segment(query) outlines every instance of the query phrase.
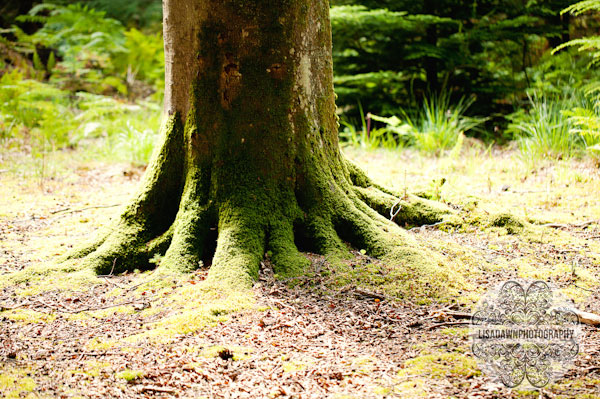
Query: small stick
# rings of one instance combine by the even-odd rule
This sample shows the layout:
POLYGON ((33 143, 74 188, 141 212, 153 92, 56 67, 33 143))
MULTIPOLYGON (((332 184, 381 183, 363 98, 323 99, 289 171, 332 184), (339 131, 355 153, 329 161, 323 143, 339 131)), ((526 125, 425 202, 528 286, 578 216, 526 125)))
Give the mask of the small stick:
POLYGON ((116 207, 122 205, 120 204, 114 204, 110 205, 102 205, 86 207, 78 209, 70 210, 70 208, 65 208, 58 210, 50 212, 52 214, 65 213, 75 213, 80 212, 91 209, 106 208, 116 207))

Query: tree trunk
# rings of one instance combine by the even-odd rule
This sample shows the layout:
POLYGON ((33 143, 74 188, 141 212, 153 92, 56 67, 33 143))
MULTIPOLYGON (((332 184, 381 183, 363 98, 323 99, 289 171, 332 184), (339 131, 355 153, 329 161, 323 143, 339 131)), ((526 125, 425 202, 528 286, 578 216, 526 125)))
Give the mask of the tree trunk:
POLYGON ((93 244, 74 254, 98 273, 148 267, 149 260, 159 254, 159 268, 171 272, 186 272, 211 263, 209 277, 233 286, 249 286, 257 276, 260 262, 267 252, 277 273, 295 275, 309 263, 297 248, 337 256, 347 253, 346 241, 379 257, 392 257, 410 266, 429 262, 408 234, 377 212, 388 214, 392 205, 403 206, 395 221, 418 224, 438 221, 448 210, 425 206, 422 200, 400 201, 391 193, 375 185, 339 152, 334 98, 328 0, 164 0, 164 31, 166 66, 165 122, 162 128, 161 141, 147 170, 139 193, 112 228, 93 244))

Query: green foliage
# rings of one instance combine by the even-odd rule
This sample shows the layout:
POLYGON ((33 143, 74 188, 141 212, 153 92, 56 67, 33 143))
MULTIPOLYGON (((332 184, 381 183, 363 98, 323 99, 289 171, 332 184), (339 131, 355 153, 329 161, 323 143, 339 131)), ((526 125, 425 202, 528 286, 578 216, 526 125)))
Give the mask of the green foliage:
POLYGON ((92 69, 111 69, 110 55, 117 52, 124 51, 122 26, 118 21, 104 17, 105 13, 90 9, 78 3, 63 6, 47 3, 43 3, 36 6, 27 14, 16 18, 20 22, 32 22, 42 24, 41 28, 29 35, 15 25, 14 32, 21 43, 28 43, 35 47, 54 48, 62 58, 61 69, 65 73, 85 75, 90 74, 92 69))
POLYGON ((29 13, 15 19, 22 24, 35 24, 36 29, 28 33, 18 26, 0 32, 0 56, 7 65, 0 79, 0 140, 4 147, 16 146, 27 149, 36 157, 57 149, 82 145, 99 155, 140 164, 146 163, 152 151, 159 123, 160 107, 156 100, 162 98, 164 62, 161 33, 147 33, 134 27, 126 29, 120 21, 107 17, 105 11, 98 11, 79 3, 65 5, 43 3, 33 7, 29 13), (154 101, 139 100, 154 93, 154 101))
MULTIPOLYGON (((589 54, 592 59, 589 65, 596 65, 600 60, 600 36, 595 35, 586 37, 579 38, 563 43, 552 51, 555 53, 568 47, 576 47, 581 52, 589 54)), ((585 13, 592 12, 596 12, 600 11, 600 0, 584 0, 568 7, 562 11, 562 14, 567 14, 569 13, 575 16, 579 16, 585 13)))
MULTIPOLYGON (((157 130, 149 127, 157 124, 158 118, 155 116, 153 121, 149 124, 147 119, 140 119, 136 121, 127 121, 125 127, 121 127, 119 133, 111 137, 108 144, 108 148, 112 149, 110 156, 111 159, 118 159, 127 161, 137 165, 143 165, 147 164, 152 154, 157 137, 157 130)), ((156 111, 153 115, 159 115, 156 111)))
POLYGON ((561 13, 563 14, 568 13, 575 15, 580 15, 587 12, 600 10, 600 0, 584 0, 571 5, 563 10, 561 13))
POLYGON ((3 140, 16 139, 29 139, 32 145, 48 145, 52 147, 59 147, 69 145, 69 139, 68 135, 69 127, 68 120, 73 116, 69 107, 70 101, 69 93, 42 82, 24 78, 18 70, 3 74, 0 80, 0 136, 3 140))
POLYGON ((137 163, 145 163, 148 159, 158 130, 160 110, 158 104, 141 102, 137 104, 130 104, 114 98, 82 92, 73 95, 50 84, 30 79, 24 79, 18 69, 3 75, 0 79, 0 137, 2 146, 29 146, 34 154, 66 147, 72 147, 100 138, 108 138, 108 147, 111 157, 137 163))
POLYGON ((139 27, 150 28, 158 27, 160 30, 160 24, 162 20, 162 2, 159 0, 129 0, 125 2, 121 0, 88 0, 87 4, 91 7, 96 9, 105 11, 108 16, 118 20, 127 26, 135 25, 139 27))
POLYGON ((561 43, 568 34, 569 26, 561 18, 559 11, 569 4, 568 0, 558 0, 522 2, 503 0, 491 2, 428 0, 417 2, 405 0, 337 0, 331 12, 332 20, 336 93, 339 97, 338 105, 348 119, 358 118, 357 101, 362 103, 366 111, 385 116, 397 114, 402 110, 413 112, 418 110, 424 98, 438 95, 447 90, 454 102, 462 97, 476 98, 468 112, 478 115, 496 114, 495 122, 502 121, 502 115, 512 111, 511 103, 521 98, 531 82, 529 69, 536 64, 547 48, 561 43))
POLYGON ((126 51, 120 53, 115 55, 115 66, 118 71, 126 71, 126 80, 129 82, 136 80, 151 83, 156 93, 154 98, 161 99, 164 89, 164 54, 162 33, 148 34, 133 28, 124 32, 125 39, 124 46, 126 51))
POLYGON ((341 140, 349 144, 357 147, 374 149, 380 147, 391 149, 396 149, 402 146, 403 142, 400 138, 402 134, 401 129, 393 127, 377 128, 371 129, 370 122, 367 122, 368 119, 378 120, 382 121, 387 118, 382 118, 368 113, 366 119, 360 103, 359 108, 361 120, 361 129, 357 130, 355 126, 350 122, 342 119, 340 122, 343 128, 340 132, 340 136, 341 140))
POLYGON ((9 31, 16 37, 21 53, 32 53, 34 69, 49 72, 51 81, 70 91, 84 91, 100 94, 113 94, 127 95, 131 98, 145 96, 155 91, 157 99, 161 98, 164 84, 164 60, 161 32, 148 34, 135 28, 126 29, 119 20, 106 17, 105 11, 97 11, 79 3, 64 6, 50 3, 43 3, 34 7, 27 15, 19 16, 16 21, 23 23, 28 22, 42 25, 34 33, 28 34, 16 25, 9 31), (38 49, 48 49, 49 54, 45 64, 40 57, 38 49))
MULTIPOLYGON (((383 146, 389 148, 395 148, 410 145, 422 151, 439 155, 444 151, 453 149, 461 145, 465 133, 476 129, 484 123, 485 119, 466 116, 467 109, 473 104, 473 99, 462 98, 454 105, 450 103, 449 95, 444 92, 438 96, 424 99, 420 109, 410 112, 403 111, 400 116, 384 117, 371 114, 369 115, 372 120, 385 124, 384 128, 374 129, 367 135, 366 125, 363 118, 363 129, 360 135, 356 135, 358 140, 351 135, 349 140, 352 144, 364 146, 365 140, 369 146, 383 146)), ((341 138, 348 139, 347 135, 343 134, 341 138)))
POLYGON ((581 138, 580 143, 590 156, 600 160, 600 102, 596 93, 592 91, 586 93, 578 105, 570 109, 563 111, 563 113, 569 120, 573 127, 571 128, 570 133, 577 135, 581 138))

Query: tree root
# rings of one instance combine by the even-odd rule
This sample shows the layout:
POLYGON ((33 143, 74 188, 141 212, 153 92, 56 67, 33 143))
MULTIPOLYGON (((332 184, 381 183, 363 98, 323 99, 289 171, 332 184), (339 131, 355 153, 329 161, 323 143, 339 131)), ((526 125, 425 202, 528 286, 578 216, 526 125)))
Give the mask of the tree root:
MULTIPOLYGON (((151 263, 158 263, 158 270, 167 274, 186 273, 211 262, 208 280, 222 287, 247 288, 257 279, 260 262, 267 253, 277 274, 281 276, 299 275, 309 265, 309 261, 300 251, 312 251, 336 260, 349 257, 350 252, 344 241, 377 257, 413 271, 401 277, 409 280, 438 268, 434 258, 418 245, 414 237, 398 226, 430 224, 456 216, 456 212, 444 205, 412 196, 400 199, 398 195, 373 183, 358 167, 342 158, 334 158, 329 166, 317 158, 308 158, 317 166, 299 171, 301 180, 297 185, 262 183, 255 170, 241 172, 234 178, 215 163, 209 154, 186 155, 174 149, 181 144, 183 133, 174 118, 165 130, 161 149, 149 168, 139 195, 122 214, 114 229, 104 234, 94 243, 72 253, 71 259, 79 259, 80 267, 94 270, 97 274, 118 273, 128 270, 152 268, 151 263)), ((193 145, 198 136, 189 117, 186 140, 193 145)))
POLYGON ((249 218, 240 208, 238 213, 230 210, 220 213, 217 245, 209 275, 210 280, 231 287, 250 287, 258 278, 259 265, 265 254, 265 232, 264 227, 249 218))
POLYGON ((218 205, 208 199, 209 178, 195 171, 188 174, 178 213, 168 230, 153 238, 147 227, 132 222, 127 210, 117 226, 111 233, 100 238, 97 243, 77 252, 72 258, 81 258, 83 267, 93 268, 96 273, 103 274, 111 270, 116 273, 128 270, 149 268, 153 257, 160 254, 159 271, 167 273, 186 273, 202 266, 204 259, 211 259, 210 246, 208 241, 211 229, 217 228, 216 246, 208 279, 221 286, 250 287, 257 278, 259 264, 267 252, 276 273, 281 276, 299 275, 309 265, 309 261, 298 248, 326 255, 332 259, 344 259, 350 254, 344 240, 356 248, 364 249, 372 256, 410 268, 415 264, 414 272, 420 274, 437 266, 409 234, 397 225, 417 225, 440 221, 457 213, 444 205, 414 197, 403 200, 369 183, 365 178, 359 179, 360 185, 338 184, 319 206, 301 211, 301 207, 295 203, 290 205, 291 212, 266 214, 264 208, 246 204, 233 205, 236 201, 223 201, 218 205), (389 215, 393 208, 400 210, 390 219, 389 215))

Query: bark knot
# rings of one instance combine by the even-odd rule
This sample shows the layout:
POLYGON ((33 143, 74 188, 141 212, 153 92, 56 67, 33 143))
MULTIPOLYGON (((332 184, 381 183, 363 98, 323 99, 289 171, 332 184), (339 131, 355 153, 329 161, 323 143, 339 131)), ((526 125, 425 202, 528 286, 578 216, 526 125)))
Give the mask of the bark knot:
POLYGON ((267 73, 273 78, 277 80, 282 80, 285 78, 286 74, 286 66, 279 63, 275 63, 268 67, 267 69, 267 73))
POLYGON ((231 54, 227 54, 220 77, 220 84, 221 104, 224 109, 231 110, 231 104, 240 92, 241 87, 242 75, 239 71, 240 67, 239 64, 231 54))

